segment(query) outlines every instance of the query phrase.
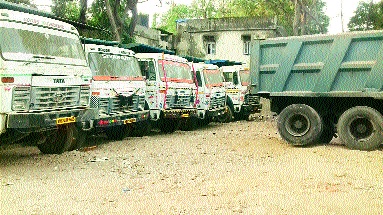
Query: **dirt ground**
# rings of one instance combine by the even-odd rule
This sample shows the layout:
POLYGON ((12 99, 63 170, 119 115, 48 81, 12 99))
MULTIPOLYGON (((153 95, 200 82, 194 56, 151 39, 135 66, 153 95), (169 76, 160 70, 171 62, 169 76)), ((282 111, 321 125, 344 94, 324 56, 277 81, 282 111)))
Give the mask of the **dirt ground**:
POLYGON ((40 153, 36 147, 5 146, 0 150, 1 196, 0 214, 304 214, 381 214, 383 210, 383 147, 375 151, 369 152, 348 150, 335 138, 329 145, 318 145, 307 147, 293 147, 283 142, 277 133, 274 119, 268 111, 268 101, 263 101, 265 112, 254 121, 243 121, 226 124, 213 124, 191 132, 177 131, 172 134, 162 134, 155 131, 147 137, 137 138, 130 137, 122 141, 110 142, 103 136, 88 137, 88 146, 81 150, 69 152, 59 155, 45 155, 40 153))
POLYGON ((328 145, 318 145, 307 147, 293 147, 282 141, 278 134, 273 119, 264 121, 243 121, 226 124, 212 124, 194 131, 177 131, 172 134, 162 134, 154 132, 149 136, 138 138, 130 137, 122 141, 111 142, 102 136, 88 138, 89 147, 84 150, 67 152, 60 155, 45 155, 40 153, 37 148, 13 146, 0 150, 1 186, 1 214, 304 214, 381 214, 383 210, 383 163, 382 148, 371 152, 349 150, 335 139, 328 145))

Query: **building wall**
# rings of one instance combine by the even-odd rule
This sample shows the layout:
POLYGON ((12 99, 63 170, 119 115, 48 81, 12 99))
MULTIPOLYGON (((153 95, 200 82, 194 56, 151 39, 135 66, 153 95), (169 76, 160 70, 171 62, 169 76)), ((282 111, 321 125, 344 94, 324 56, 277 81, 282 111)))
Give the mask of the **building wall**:
POLYGON ((281 35, 278 29, 275 25, 273 21, 263 20, 260 21, 253 18, 224 18, 222 19, 213 19, 189 20, 177 24, 178 35, 174 45, 178 54, 183 55, 189 55, 206 59, 221 59, 241 62, 249 64, 250 59, 249 55, 244 55, 244 39, 248 37, 252 40, 259 38, 264 38, 275 37, 281 35), (215 44, 215 54, 208 54, 206 46, 206 38, 214 36, 215 44))

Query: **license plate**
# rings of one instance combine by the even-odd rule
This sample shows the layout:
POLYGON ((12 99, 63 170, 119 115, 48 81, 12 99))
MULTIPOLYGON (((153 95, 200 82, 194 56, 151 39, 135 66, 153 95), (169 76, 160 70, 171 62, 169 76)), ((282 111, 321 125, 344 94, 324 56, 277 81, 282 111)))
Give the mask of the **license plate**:
POLYGON ((71 123, 76 122, 76 117, 72 116, 73 117, 69 117, 57 118, 56 120, 56 124, 59 125, 71 123))
POLYGON ((124 120, 124 124, 127 124, 136 122, 136 118, 132 118, 130 119, 124 120))
POLYGON ((189 117, 189 114, 181 114, 183 115, 180 117, 185 118, 189 117))

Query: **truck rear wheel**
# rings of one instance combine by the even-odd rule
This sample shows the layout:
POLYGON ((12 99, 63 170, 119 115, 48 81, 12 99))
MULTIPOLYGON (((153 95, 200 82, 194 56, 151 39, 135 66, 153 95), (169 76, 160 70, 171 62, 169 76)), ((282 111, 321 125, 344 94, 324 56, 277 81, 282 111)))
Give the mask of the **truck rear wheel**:
POLYGON ((358 106, 351 108, 344 112, 339 119, 337 128, 339 137, 346 146, 352 149, 363 150, 369 151, 375 149, 382 144, 383 138, 382 128, 383 124, 383 117, 381 113, 374 109, 369 107, 363 106, 358 106))
POLYGON ((279 115, 277 124, 278 130, 282 138, 288 142, 294 145, 305 145, 312 144, 317 142, 322 133, 323 129, 323 122, 319 114, 311 107, 307 105, 303 104, 293 104, 283 109, 279 115))
POLYGON ((122 140, 126 137, 128 136, 129 130, 128 126, 126 125, 116 125, 118 126, 114 126, 106 128, 105 133, 108 138, 108 139, 113 140, 122 140))
POLYGON ((76 139, 77 129, 75 125, 73 124, 67 124, 69 125, 64 125, 55 130, 46 132, 47 137, 45 141, 42 143, 37 145, 37 146, 42 153, 47 154, 60 154, 70 149, 75 143, 76 139))

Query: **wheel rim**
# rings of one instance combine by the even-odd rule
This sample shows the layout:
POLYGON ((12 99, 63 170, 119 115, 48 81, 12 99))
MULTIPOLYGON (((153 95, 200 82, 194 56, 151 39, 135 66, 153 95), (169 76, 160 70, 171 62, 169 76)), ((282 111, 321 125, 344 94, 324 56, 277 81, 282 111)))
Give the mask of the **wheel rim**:
POLYGON ((349 127, 349 131, 353 138, 357 140, 366 139, 367 139, 373 135, 375 130, 374 127, 373 123, 368 119, 366 118, 356 118, 350 122, 349 127))
POLYGON ((287 119, 286 128, 287 132, 294 136, 299 137, 303 136, 309 131, 310 127, 310 122, 309 118, 305 115, 299 114, 293 114, 287 119))

